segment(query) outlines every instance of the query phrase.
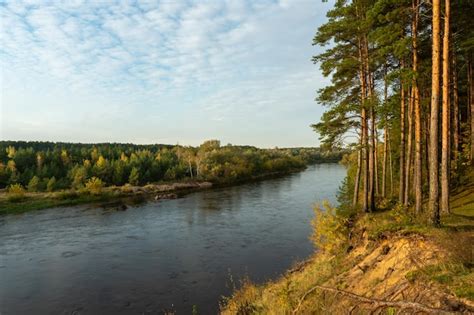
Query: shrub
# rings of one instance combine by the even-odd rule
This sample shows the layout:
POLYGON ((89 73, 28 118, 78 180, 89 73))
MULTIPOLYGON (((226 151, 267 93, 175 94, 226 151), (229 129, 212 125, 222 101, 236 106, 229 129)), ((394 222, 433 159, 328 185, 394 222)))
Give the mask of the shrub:
POLYGON ((39 190, 40 179, 36 176, 33 176, 31 180, 29 181, 28 186, 28 191, 31 192, 35 192, 39 190))
POLYGON ((24 199, 25 195, 25 190, 21 184, 13 184, 8 187, 8 200, 14 202, 24 199))
POLYGON ((323 202, 322 206, 317 204, 314 208, 315 216, 311 223, 313 228, 313 232, 311 239, 316 248, 321 251, 332 254, 338 254, 347 242, 348 236, 347 219, 337 215, 336 212, 336 208, 331 206, 328 202, 323 202))
POLYGON ((101 192, 104 185, 101 179, 100 179, 96 177, 91 177, 86 183, 85 187, 88 192, 93 195, 99 195, 101 192))
POLYGON ((48 192, 51 192, 55 190, 56 188, 56 179, 53 175, 53 177, 51 177, 47 183, 47 184, 46 188, 48 192))

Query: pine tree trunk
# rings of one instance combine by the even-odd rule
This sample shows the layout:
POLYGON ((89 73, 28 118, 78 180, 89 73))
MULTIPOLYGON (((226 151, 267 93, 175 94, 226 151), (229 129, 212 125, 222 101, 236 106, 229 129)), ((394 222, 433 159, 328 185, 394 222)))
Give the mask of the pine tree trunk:
POLYGON ((413 3, 414 16, 412 26, 412 36, 413 58, 413 72, 415 73, 415 77, 413 81, 414 101, 415 136, 415 164, 414 179, 415 201, 415 213, 418 214, 422 212, 422 151, 421 116, 420 96, 417 79, 418 69, 418 48, 417 37, 419 17, 418 0, 414 0, 413 3))
POLYGON ((374 158, 374 162, 375 172, 374 177, 375 175, 375 195, 378 196, 380 195, 379 186, 379 154, 378 149, 379 143, 378 136, 378 132, 375 124, 374 128, 375 128, 374 132, 375 138, 374 158))
MULTIPOLYGON (((370 148, 369 163, 370 161, 369 168, 370 177, 369 188, 369 211, 371 212, 375 211, 375 176, 376 172, 375 167, 376 169, 375 160, 375 152, 376 148, 375 141, 375 132, 376 124, 375 111, 372 103, 370 109, 370 119, 371 123, 370 134, 371 141, 370 148)), ((369 100, 372 100, 373 92, 373 86, 371 78, 370 72, 368 72, 369 92, 369 100)))
POLYGON ((402 204, 404 203, 405 171, 405 113, 406 108, 405 101, 405 87, 402 81, 401 86, 401 91, 400 126, 400 170, 399 175, 400 173, 399 184, 399 203, 402 204))
POLYGON ((453 153, 454 169, 457 170, 459 157, 460 141, 460 136, 459 101, 458 81, 457 72, 457 68, 456 55, 453 51, 452 55, 453 91, 453 107, 452 105, 453 113, 453 153))
POLYGON ((362 137, 361 135, 360 144, 360 148, 358 149, 357 166, 357 170, 354 186, 354 188, 353 202, 352 204, 354 208, 358 203, 359 191, 359 186, 361 174, 362 158, 362 151, 361 153, 362 147, 362 137))
POLYGON ((388 144, 389 162, 390 183, 390 197, 393 197, 394 184, 393 177, 393 173, 392 154, 390 141, 390 134, 388 131, 387 136, 388 144))
MULTIPOLYGON (((387 117, 385 117, 384 136, 383 158, 382 171, 382 197, 385 198, 386 196, 386 176, 387 158, 388 140, 388 136, 387 117)), ((388 91, 387 72, 387 67, 385 63, 384 72, 384 105, 387 106, 388 91)))
POLYGON ((387 139, 388 141, 387 134, 388 130, 387 126, 385 126, 384 131, 384 141, 383 152, 382 171, 382 188, 381 186, 382 191, 381 194, 382 198, 385 198, 386 196, 386 178, 387 158, 387 152, 388 144, 387 139))
POLYGON ((441 194, 440 211, 443 213, 450 213, 449 202, 449 163, 450 159, 449 155, 450 151, 450 131, 449 133, 450 113, 449 74, 449 53, 450 21, 450 0, 445 0, 444 30, 443 35, 443 46, 442 85, 442 147, 441 170, 441 194))
POLYGON ((432 5, 432 82, 430 126, 429 171, 430 186, 429 203, 429 209, 431 217, 431 223, 434 225, 439 225, 440 221, 439 210, 439 181, 438 177, 439 173, 438 152, 438 138, 439 108, 440 80, 439 76, 440 50, 440 0, 433 0, 432 5))
POLYGON ((369 179, 368 168, 369 164, 368 157, 368 145, 367 116, 365 100, 366 100, 366 79, 365 68, 363 65, 363 53, 361 40, 359 37, 359 65, 360 67, 359 72, 359 76, 361 87, 361 138, 362 160, 363 189, 362 212, 369 212, 368 198, 369 194, 369 179))
POLYGON ((410 190, 411 173, 412 165, 412 149, 413 127, 413 107, 414 93, 412 88, 411 90, 410 96, 409 100, 407 118, 408 118, 408 128, 406 156, 405 186, 404 199, 403 206, 407 207, 409 202, 410 190))
POLYGON ((474 81, 473 76, 474 76, 472 64, 473 63, 472 56, 472 52, 469 56, 468 67, 468 82, 470 110, 470 114, 471 136, 471 165, 474 165, 474 81))

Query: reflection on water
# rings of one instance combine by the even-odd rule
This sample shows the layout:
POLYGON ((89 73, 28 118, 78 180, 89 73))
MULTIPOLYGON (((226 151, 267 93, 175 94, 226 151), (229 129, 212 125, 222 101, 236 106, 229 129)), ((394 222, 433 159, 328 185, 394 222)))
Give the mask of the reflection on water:
POLYGON ((340 165, 313 165, 303 172, 286 177, 232 187, 196 192, 179 199, 154 202, 131 206, 128 210, 115 212, 91 206, 59 208, 33 212, 18 216, 0 216, 0 314, 78 314, 155 314, 167 309, 174 309, 180 314, 189 314, 194 304, 202 314, 217 313, 219 297, 230 293, 229 275, 236 279, 248 276, 252 281, 261 282, 277 276, 290 267, 295 260, 302 259, 311 254, 312 248, 308 240, 313 203, 325 199, 334 200, 335 194, 346 172, 340 165))

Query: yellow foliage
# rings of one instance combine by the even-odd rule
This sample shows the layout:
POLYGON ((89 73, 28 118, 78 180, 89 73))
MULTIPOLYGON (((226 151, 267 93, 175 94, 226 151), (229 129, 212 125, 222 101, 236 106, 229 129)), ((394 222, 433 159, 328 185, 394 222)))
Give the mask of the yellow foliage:
POLYGON ((333 254, 341 251, 341 247, 347 242, 347 237, 348 233, 347 228, 347 220, 341 217, 336 215, 336 208, 331 206, 326 200, 322 205, 315 205, 314 210, 315 216, 312 221, 313 232, 311 239, 316 248, 321 251, 333 254))
POLYGON ((93 195, 97 195, 101 193, 103 186, 104 186, 102 180, 96 177, 91 177, 86 183, 85 187, 88 192, 93 195))

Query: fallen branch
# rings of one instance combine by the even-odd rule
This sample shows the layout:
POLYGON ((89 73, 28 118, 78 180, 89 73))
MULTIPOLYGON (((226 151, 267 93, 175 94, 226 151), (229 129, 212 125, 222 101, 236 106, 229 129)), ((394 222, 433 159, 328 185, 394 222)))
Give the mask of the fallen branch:
POLYGON ((433 308, 416 302, 394 301, 389 301, 369 298, 346 291, 324 286, 316 285, 306 292, 302 297, 299 302, 297 306, 292 313, 296 314, 301 306, 306 297, 313 292, 318 289, 325 291, 333 292, 337 294, 341 294, 364 303, 372 304, 376 307, 394 307, 402 309, 412 309, 426 312, 430 314, 456 314, 456 313, 437 308, 433 308))

